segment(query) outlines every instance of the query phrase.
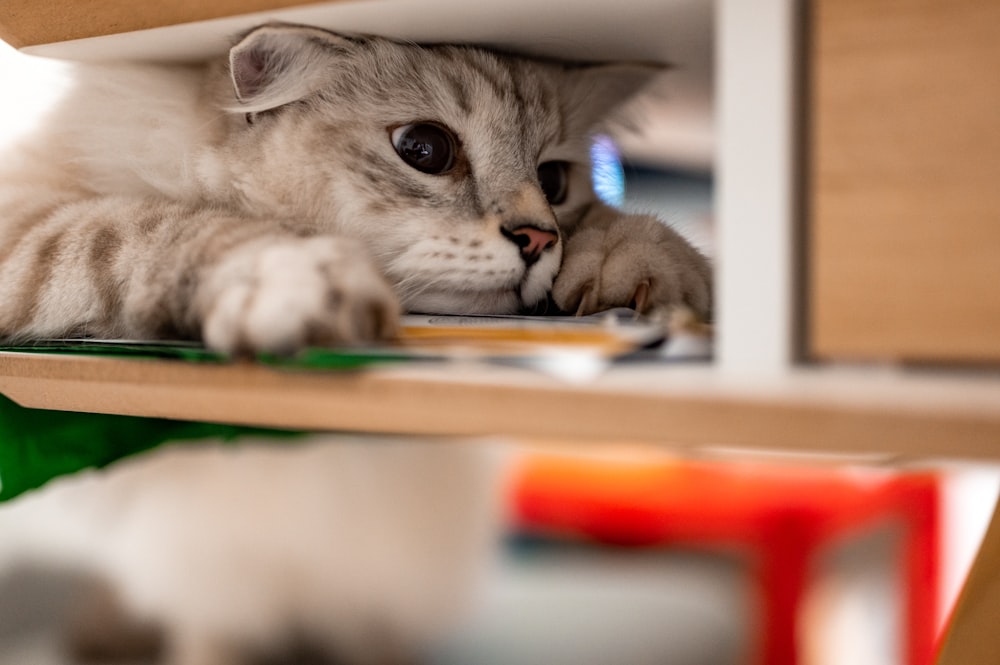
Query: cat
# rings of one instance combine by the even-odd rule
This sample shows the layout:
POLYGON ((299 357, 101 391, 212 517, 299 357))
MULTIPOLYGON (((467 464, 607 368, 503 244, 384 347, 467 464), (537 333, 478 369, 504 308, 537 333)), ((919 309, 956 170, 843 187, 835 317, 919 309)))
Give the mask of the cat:
POLYGON ((225 58, 202 66, 110 65, 77 67, 70 91, 36 131, 0 156, 0 338, 17 341, 41 337, 190 338, 221 352, 293 352, 305 345, 357 343, 392 337, 403 311, 447 314, 516 313, 553 302, 558 311, 581 314, 629 304, 641 310, 685 304, 705 319, 711 311, 711 271, 707 260, 681 236, 651 216, 627 215, 603 204, 592 191, 589 138, 659 73, 661 66, 639 63, 573 64, 504 55, 469 46, 411 44, 373 36, 337 34, 309 26, 266 24, 243 35, 225 58))

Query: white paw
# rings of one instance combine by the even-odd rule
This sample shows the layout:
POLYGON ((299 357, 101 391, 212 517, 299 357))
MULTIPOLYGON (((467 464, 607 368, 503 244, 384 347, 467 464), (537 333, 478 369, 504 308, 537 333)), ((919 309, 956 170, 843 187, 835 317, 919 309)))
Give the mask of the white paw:
POLYGON ((562 267, 554 282, 552 294, 556 305, 564 312, 585 315, 616 307, 630 307, 644 313, 660 308, 687 306, 703 319, 708 320, 711 314, 711 269, 706 259, 676 232, 652 217, 622 215, 609 225, 581 228, 567 240, 562 267))
POLYGON ((349 239, 330 237, 268 239, 248 244, 230 253, 212 270, 199 295, 204 343, 210 348, 228 353, 267 352, 290 353, 309 345, 337 345, 359 343, 390 337, 396 332, 399 318, 399 306, 396 297, 360 243, 349 239))

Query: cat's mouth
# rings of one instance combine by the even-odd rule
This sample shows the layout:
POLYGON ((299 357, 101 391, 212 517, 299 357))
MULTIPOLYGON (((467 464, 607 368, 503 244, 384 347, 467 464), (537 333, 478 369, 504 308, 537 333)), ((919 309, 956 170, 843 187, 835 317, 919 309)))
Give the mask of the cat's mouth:
POLYGON ((520 280, 502 284, 446 283, 412 290, 408 293, 403 289, 399 290, 403 307, 406 311, 416 313, 462 315, 485 314, 517 314, 550 311, 550 293, 553 277, 535 270, 526 270, 520 280))
POLYGON ((561 261, 561 245, 540 252, 529 261, 525 260, 518 246, 506 242, 492 247, 470 242, 467 248, 454 243, 442 247, 440 243, 417 243, 387 265, 386 275, 395 283, 396 290, 405 311, 438 314, 516 314, 546 302, 561 261))

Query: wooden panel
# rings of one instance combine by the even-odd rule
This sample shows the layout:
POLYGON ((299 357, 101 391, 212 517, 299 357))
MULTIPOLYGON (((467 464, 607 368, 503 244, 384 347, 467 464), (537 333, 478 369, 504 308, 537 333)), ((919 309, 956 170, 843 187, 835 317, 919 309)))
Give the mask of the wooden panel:
POLYGON ((962 362, 1000 359, 1000 10, 997 0, 816 0, 812 16, 809 169, 810 224, 808 231, 809 290, 808 350, 818 358, 880 358, 962 362))
POLYGON ((4 0, 0 8, 0 39, 18 48, 34 45, 119 33, 301 5, 311 4, 309 0, 175 0, 166 1, 146 0, 49 0, 4 0))
POLYGON ((1000 652, 1000 631, 996 630, 1000 623, 1000 505, 994 514, 977 557, 950 621, 936 665, 964 665, 996 663, 1000 652))
POLYGON ((569 384, 530 370, 445 363, 346 373, 280 371, 251 364, 212 366, 180 363, 0 353, 0 391, 23 406, 307 429, 469 436, 506 436, 567 442, 576 447, 588 443, 635 444, 703 449, 781 450, 802 453, 832 453, 872 462, 920 458, 1000 459, 1000 381, 967 377, 913 377, 897 374, 804 370, 772 380, 721 376, 708 367, 621 366, 584 385, 569 384))

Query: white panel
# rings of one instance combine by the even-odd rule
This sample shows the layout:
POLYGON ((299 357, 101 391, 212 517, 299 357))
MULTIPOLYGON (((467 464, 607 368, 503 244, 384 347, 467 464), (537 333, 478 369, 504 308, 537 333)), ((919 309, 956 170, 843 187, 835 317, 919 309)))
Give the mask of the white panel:
POLYGON ((717 361, 721 372, 773 373, 785 371, 793 361, 794 199, 793 156, 796 5, 795 0, 719 0, 717 7, 717 159, 717 361))
POLYGON ((626 11, 613 10, 602 0, 575 0, 563 3, 547 3, 534 0, 506 0, 502 2, 469 2, 465 0, 367 0, 359 2, 312 3, 297 7, 25 48, 26 53, 62 58, 88 60, 127 59, 160 60, 200 60, 226 51, 233 35, 271 19, 314 25, 334 30, 377 34, 422 42, 460 42, 502 46, 531 53, 581 59, 643 59, 681 61, 688 67, 702 68, 708 64, 701 56, 705 40, 701 29, 712 7, 708 0, 630 0, 626 11), (692 53, 698 53, 700 62, 692 62, 692 53))

